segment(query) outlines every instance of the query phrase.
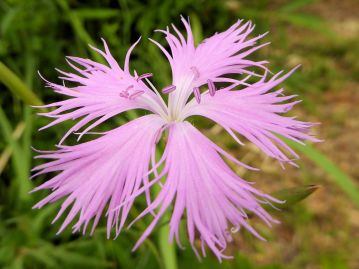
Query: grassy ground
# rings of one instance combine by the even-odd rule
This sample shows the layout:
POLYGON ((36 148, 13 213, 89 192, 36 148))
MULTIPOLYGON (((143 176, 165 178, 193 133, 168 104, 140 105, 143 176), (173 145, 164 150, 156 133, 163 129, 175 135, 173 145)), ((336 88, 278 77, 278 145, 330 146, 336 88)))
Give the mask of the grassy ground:
MULTIPOLYGON (((146 37, 159 37, 151 31, 174 22, 178 23, 180 14, 190 15, 198 36, 206 36, 230 26, 238 17, 252 20, 257 24, 256 33, 271 31, 265 41, 272 41, 271 45, 262 50, 257 57, 269 59, 272 70, 289 69, 300 63, 303 67, 286 82, 287 92, 299 94, 303 103, 292 112, 303 119, 322 123, 314 129, 318 136, 326 141, 314 146, 348 175, 355 184, 359 185, 358 163, 359 159, 359 111, 357 107, 359 99, 359 18, 359 4, 356 0, 328 1, 293 0, 257 1, 147 1, 146 5, 139 1, 104 1, 100 4, 93 0, 85 4, 80 1, 20 1, 0 1, 0 60, 16 73, 46 104, 57 99, 43 84, 36 74, 37 69, 50 80, 56 80, 54 67, 65 68, 64 55, 92 56, 86 47, 87 43, 99 45, 99 37, 105 37, 117 59, 122 59, 128 47, 140 34, 146 37)), ((256 181, 256 187, 268 192, 305 184, 316 184, 322 186, 312 196, 289 210, 274 213, 282 223, 271 229, 265 228, 253 218, 252 223, 267 237, 268 242, 260 242, 247 234, 240 233, 228 251, 237 256, 235 260, 219 264, 211 256, 199 263, 189 249, 177 252, 179 268, 322 268, 359 268, 359 218, 358 207, 342 187, 343 177, 335 178, 314 162, 312 157, 301 153, 300 169, 288 167, 284 170, 275 162, 263 156, 255 147, 248 144, 242 148, 236 147, 221 129, 205 124, 208 135, 243 161, 261 168, 260 173, 251 173, 238 169, 238 173, 249 180, 256 181)), ((130 249, 143 228, 144 222, 130 232, 126 232, 116 241, 104 241, 104 229, 100 228, 93 238, 71 235, 69 230, 60 236, 55 236, 58 225, 49 225, 59 205, 53 206, 41 211, 31 211, 31 207, 43 194, 29 196, 26 192, 45 178, 33 183, 28 182, 29 169, 34 163, 29 145, 44 149, 51 149, 62 133, 63 127, 56 127, 45 133, 36 133, 37 129, 48 121, 33 115, 34 111, 6 87, 0 84, 0 105, 19 139, 15 140, 4 139, 6 124, 2 124, 0 139, 0 268, 158 268, 163 263, 155 235, 138 252, 131 254, 130 249), (12 147, 13 154, 9 154, 9 143, 12 147)), ((133 67, 141 71, 151 70, 161 75, 155 77, 156 83, 162 87, 168 83, 169 71, 163 57, 157 49, 144 40, 135 55, 133 67)), ((118 123, 116 118, 103 128, 110 127, 118 123)))

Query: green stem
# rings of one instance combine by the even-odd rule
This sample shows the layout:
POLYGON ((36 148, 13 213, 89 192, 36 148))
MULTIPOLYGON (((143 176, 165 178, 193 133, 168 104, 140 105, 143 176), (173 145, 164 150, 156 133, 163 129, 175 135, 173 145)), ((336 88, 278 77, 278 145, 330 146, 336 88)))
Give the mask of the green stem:
POLYGON ((176 252, 175 243, 173 242, 170 244, 168 240, 169 230, 169 224, 166 224, 159 228, 159 238, 160 251, 163 258, 163 262, 165 266, 165 269, 176 269, 178 268, 177 263, 176 252))
POLYGON ((32 105, 43 105, 42 101, 38 98, 32 90, 26 86, 26 84, 21 81, 16 74, 12 72, 9 68, 0 61, 0 81, 10 90, 27 104, 32 105))
MULTIPOLYGON (((176 269, 178 268, 177 264, 176 247, 175 242, 169 243, 169 223, 167 222, 166 224, 162 225, 158 228, 158 242, 160 250, 161 255, 165 269, 176 269)), ((156 150, 156 156, 160 156, 164 149, 164 146, 161 142, 156 150)), ((154 192, 157 196, 161 190, 161 187, 158 185, 155 186, 154 187, 154 192)), ((167 221, 170 217, 170 212, 166 212, 162 217, 162 219, 167 221)))

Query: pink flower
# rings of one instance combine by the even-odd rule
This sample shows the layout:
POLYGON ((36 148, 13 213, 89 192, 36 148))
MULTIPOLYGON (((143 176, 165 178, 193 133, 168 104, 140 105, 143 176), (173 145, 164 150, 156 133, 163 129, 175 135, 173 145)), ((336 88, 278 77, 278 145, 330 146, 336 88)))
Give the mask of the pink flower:
POLYGON ((231 229, 245 228, 258 238, 263 239, 247 222, 248 212, 257 216, 269 226, 276 221, 261 207, 262 203, 281 202, 255 189, 252 184, 242 179, 232 171, 223 158, 251 170, 257 170, 238 161, 210 140, 186 120, 190 116, 199 115, 210 119, 221 126, 241 145, 238 134, 252 142, 265 153, 283 163, 293 164, 298 155, 276 136, 283 136, 299 143, 305 140, 318 141, 308 133, 313 124, 284 116, 298 101, 291 101, 295 96, 283 96, 283 89, 273 90, 296 69, 284 75, 277 74, 267 80, 265 61, 255 62, 246 58, 253 52, 263 46, 255 44, 262 36, 249 39, 254 27, 250 22, 239 21, 227 30, 211 37, 195 47, 189 22, 181 18, 187 32, 187 39, 173 26, 176 35, 167 30, 163 31, 169 46, 170 52, 156 42, 168 59, 172 69, 172 84, 165 87, 162 92, 169 95, 168 105, 148 79, 153 74, 132 75, 129 70, 129 60, 131 51, 138 42, 131 47, 125 59, 123 71, 113 58, 105 42, 105 52, 94 49, 104 56, 109 66, 103 65, 87 59, 68 57, 70 64, 79 74, 61 72, 63 80, 79 84, 73 87, 47 82, 48 86, 60 93, 71 98, 45 106, 57 108, 53 111, 41 114, 55 119, 46 128, 67 120, 80 120, 66 133, 56 151, 41 151, 38 157, 52 160, 35 168, 35 176, 52 172, 59 172, 54 177, 33 190, 51 189, 52 193, 34 206, 39 209, 46 204, 65 198, 55 221, 69 208, 71 208, 59 231, 60 232, 74 220, 73 231, 85 231, 92 220, 92 233, 106 208, 108 238, 115 227, 116 237, 124 226, 131 208, 136 198, 144 193, 148 206, 134 221, 149 213, 153 214, 153 220, 136 244, 134 250, 148 237, 164 213, 172 206, 169 240, 175 239, 180 247, 179 226, 181 220, 185 215, 189 241, 198 256, 194 243, 196 238, 202 241, 202 256, 206 246, 220 259, 229 258, 222 253, 232 238, 231 229), (101 134, 99 138, 72 146, 61 145, 66 137, 82 128, 79 138, 109 118, 132 109, 146 109, 150 114, 131 121, 113 130, 101 134), (165 137, 164 132, 168 133, 167 143, 160 159, 156 160, 156 145, 160 139, 165 137), (156 197, 151 197, 150 188, 157 183, 162 187, 156 197), (251 66, 264 70, 266 75, 260 76, 252 71, 251 66), (228 74, 248 76, 240 80, 229 78, 228 74), (259 78, 251 85, 246 82, 251 75, 259 78))

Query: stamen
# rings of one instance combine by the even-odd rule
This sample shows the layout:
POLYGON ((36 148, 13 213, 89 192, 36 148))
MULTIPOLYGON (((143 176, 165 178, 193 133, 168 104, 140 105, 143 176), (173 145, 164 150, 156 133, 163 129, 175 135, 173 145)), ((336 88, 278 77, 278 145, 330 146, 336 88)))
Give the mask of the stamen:
POLYGON ((198 70, 195 66, 193 66, 190 68, 194 74, 194 80, 197 80, 200 76, 200 74, 198 70))
POLYGON ((129 93, 125 91, 121 91, 123 92, 120 92, 119 96, 120 94, 120 97, 127 98, 129 97, 129 93))
POLYGON ((200 104, 201 99, 201 95, 200 91, 198 87, 194 87, 193 90, 195 98, 198 104, 199 102, 200 104))
POLYGON ((176 86, 174 85, 170 85, 166 87, 161 90, 163 92, 161 93, 167 94, 173 92, 175 89, 176 91, 176 86))
POLYGON ((138 82, 140 80, 151 77, 154 75, 151 73, 146 73, 144 74, 143 74, 137 77, 136 80, 138 82))
POLYGON ((208 79, 207 81, 208 85, 209 91, 210 96, 214 96, 216 92, 216 88, 213 82, 213 81, 208 79))
POLYGON ((132 100, 137 97, 143 94, 145 92, 142 90, 140 90, 135 92, 129 96, 129 99, 132 100))
POLYGON ((127 92, 131 89, 132 89, 135 87, 132 85, 129 86, 123 91, 127 92))
POLYGON ((129 92, 127 92, 135 87, 132 85, 129 86, 124 90, 121 91, 119 95, 121 96, 119 97, 128 98, 129 96, 129 92))

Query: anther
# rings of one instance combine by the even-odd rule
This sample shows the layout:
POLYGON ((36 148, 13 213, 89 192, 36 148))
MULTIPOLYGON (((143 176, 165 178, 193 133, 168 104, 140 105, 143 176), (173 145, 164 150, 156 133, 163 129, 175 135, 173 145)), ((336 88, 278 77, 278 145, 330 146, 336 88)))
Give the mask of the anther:
POLYGON ((129 86, 124 90, 121 91, 119 95, 121 96, 119 97, 128 98, 129 96, 129 90, 133 89, 134 87, 135 86, 131 85, 129 86))
POLYGON ((198 104, 199 102, 200 104, 201 99, 201 95, 200 91, 198 87, 194 87, 193 90, 195 98, 198 104))
POLYGON ((151 77, 154 75, 151 73, 146 73, 144 74, 143 74, 137 77, 136 80, 138 82, 140 80, 151 77))
POLYGON ((129 99, 132 100, 137 97, 143 94, 145 92, 142 90, 140 90, 135 92, 129 96, 129 99))
POLYGON ((216 88, 213 82, 213 81, 208 79, 207 81, 208 85, 209 91, 210 96, 214 96, 216 92, 216 88))
POLYGON ((120 97, 127 98, 129 97, 129 93, 124 91, 120 92, 119 96, 120 94, 120 97))
POLYGON ((127 92, 131 89, 132 89, 135 87, 132 85, 129 86, 123 91, 127 92))
POLYGON ((176 91, 176 86, 174 85, 170 85, 162 89, 162 93, 167 94, 168 94, 174 91, 175 89, 176 91))
POLYGON ((200 76, 200 74, 198 70, 195 66, 194 66, 190 67, 190 68, 194 74, 194 80, 197 80, 200 76))

